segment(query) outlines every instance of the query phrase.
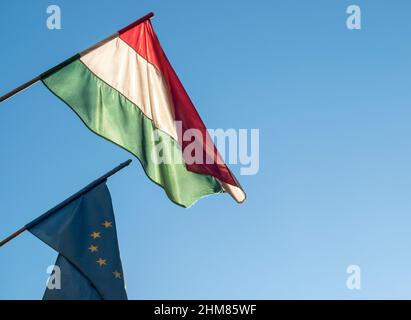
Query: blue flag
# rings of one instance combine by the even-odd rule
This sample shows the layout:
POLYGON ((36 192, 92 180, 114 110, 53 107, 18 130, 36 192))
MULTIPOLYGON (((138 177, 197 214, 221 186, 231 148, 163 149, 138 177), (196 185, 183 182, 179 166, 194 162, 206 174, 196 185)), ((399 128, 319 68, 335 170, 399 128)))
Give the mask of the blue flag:
POLYGON ((44 295, 42 299, 49 300, 127 300, 127 295, 125 289, 124 277, 120 257, 114 215, 110 193, 104 182, 84 194, 46 217, 41 217, 26 226, 31 233, 54 249, 59 253, 56 263, 60 270, 60 288, 48 285, 44 295))

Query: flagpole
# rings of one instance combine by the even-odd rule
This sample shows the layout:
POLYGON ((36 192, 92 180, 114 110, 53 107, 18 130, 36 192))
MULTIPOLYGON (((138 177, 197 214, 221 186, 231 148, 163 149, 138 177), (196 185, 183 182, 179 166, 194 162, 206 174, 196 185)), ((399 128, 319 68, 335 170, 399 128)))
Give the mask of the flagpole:
POLYGON ((154 12, 151 12, 146 15, 135 21, 129 25, 117 32, 109 36, 103 40, 95 44, 70 58, 66 60, 54 67, 44 72, 36 77, 16 88, 7 93, 0 97, 0 103, 6 100, 20 92, 28 88, 32 85, 42 80, 48 76, 61 69, 70 63, 84 55, 89 52, 101 46, 111 40, 117 37, 121 33, 125 32, 130 29, 147 20, 148 20, 154 16, 154 12))
POLYGON ((29 228, 31 228, 58 211, 62 208, 91 190, 97 186, 104 182, 110 177, 129 165, 133 161, 130 159, 122 163, 99 178, 89 184, 85 187, 62 202, 53 208, 38 217, 10 235, 0 242, 0 247, 7 243, 18 236, 29 228))

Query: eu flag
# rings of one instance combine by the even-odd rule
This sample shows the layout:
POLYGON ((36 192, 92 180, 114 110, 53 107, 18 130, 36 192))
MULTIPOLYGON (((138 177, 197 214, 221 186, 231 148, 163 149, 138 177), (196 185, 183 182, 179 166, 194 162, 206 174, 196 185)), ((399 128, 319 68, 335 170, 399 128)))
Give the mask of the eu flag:
POLYGON ((26 226, 29 231, 59 253, 55 265, 60 268, 61 284, 60 288, 53 288, 47 287, 43 299, 48 300, 127 300, 127 295, 125 289, 124 277, 120 257, 113 208, 110 194, 105 182, 103 182, 57 210, 48 216, 38 218, 26 226))

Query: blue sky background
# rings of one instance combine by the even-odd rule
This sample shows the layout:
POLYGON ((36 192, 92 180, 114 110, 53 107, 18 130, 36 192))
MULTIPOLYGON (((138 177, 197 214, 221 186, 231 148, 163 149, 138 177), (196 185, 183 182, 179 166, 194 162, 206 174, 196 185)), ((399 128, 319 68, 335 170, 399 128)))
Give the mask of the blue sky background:
MULTIPOLYGON (((166 52, 208 128, 260 128, 260 170, 257 175, 238 177, 248 194, 248 202, 239 206, 227 195, 215 195, 202 200, 186 211, 170 202, 161 189, 149 181, 137 161, 109 181, 117 220, 120 244, 129 297, 135 299, 315 299, 411 298, 411 78, 411 3, 407 1, 319 1, 142 1, 128 0, 106 1, 20 1, 0 1, 1 74, 0 93, 4 93, 110 34, 150 11, 156 14, 152 22, 166 52), (346 28, 346 7, 354 2, 362 8, 362 31, 351 31, 346 28), (346 288, 346 267, 352 264, 360 265, 362 273, 362 289, 354 292, 346 288), (55 3, 62 8, 62 30, 47 30, 46 7, 55 3)), ((5 237, 130 156, 126 152, 91 133, 72 112, 41 85, 38 84, 0 105, 0 238, 5 237)), ((57 253, 27 232, 0 249, 0 299, 41 299, 45 287, 47 266, 54 263, 57 253)), ((230 166, 236 174, 240 166, 230 166)))

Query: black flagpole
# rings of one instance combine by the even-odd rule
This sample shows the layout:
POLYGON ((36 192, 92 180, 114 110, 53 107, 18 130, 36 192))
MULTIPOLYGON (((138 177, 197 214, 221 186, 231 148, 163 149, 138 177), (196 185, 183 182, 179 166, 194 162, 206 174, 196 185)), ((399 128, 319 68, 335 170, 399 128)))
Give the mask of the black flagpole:
POLYGON ((32 227, 42 221, 56 212, 73 201, 79 198, 86 193, 100 184, 106 181, 110 177, 116 173, 129 165, 133 161, 130 159, 116 167, 108 172, 85 187, 62 202, 56 206, 40 216, 32 221, 9 236, 0 242, 0 248, 5 244, 13 239, 22 233, 27 230, 28 226, 32 227))
POLYGON ((0 97, 0 103, 4 101, 18 93, 26 89, 37 82, 42 80, 53 73, 61 69, 70 63, 84 55, 89 52, 99 47, 118 36, 120 32, 124 32, 151 18, 155 15, 151 12, 139 19, 117 32, 111 35, 103 40, 68 59, 59 64, 34 78, 20 86, 12 90, 4 95, 0 97))

